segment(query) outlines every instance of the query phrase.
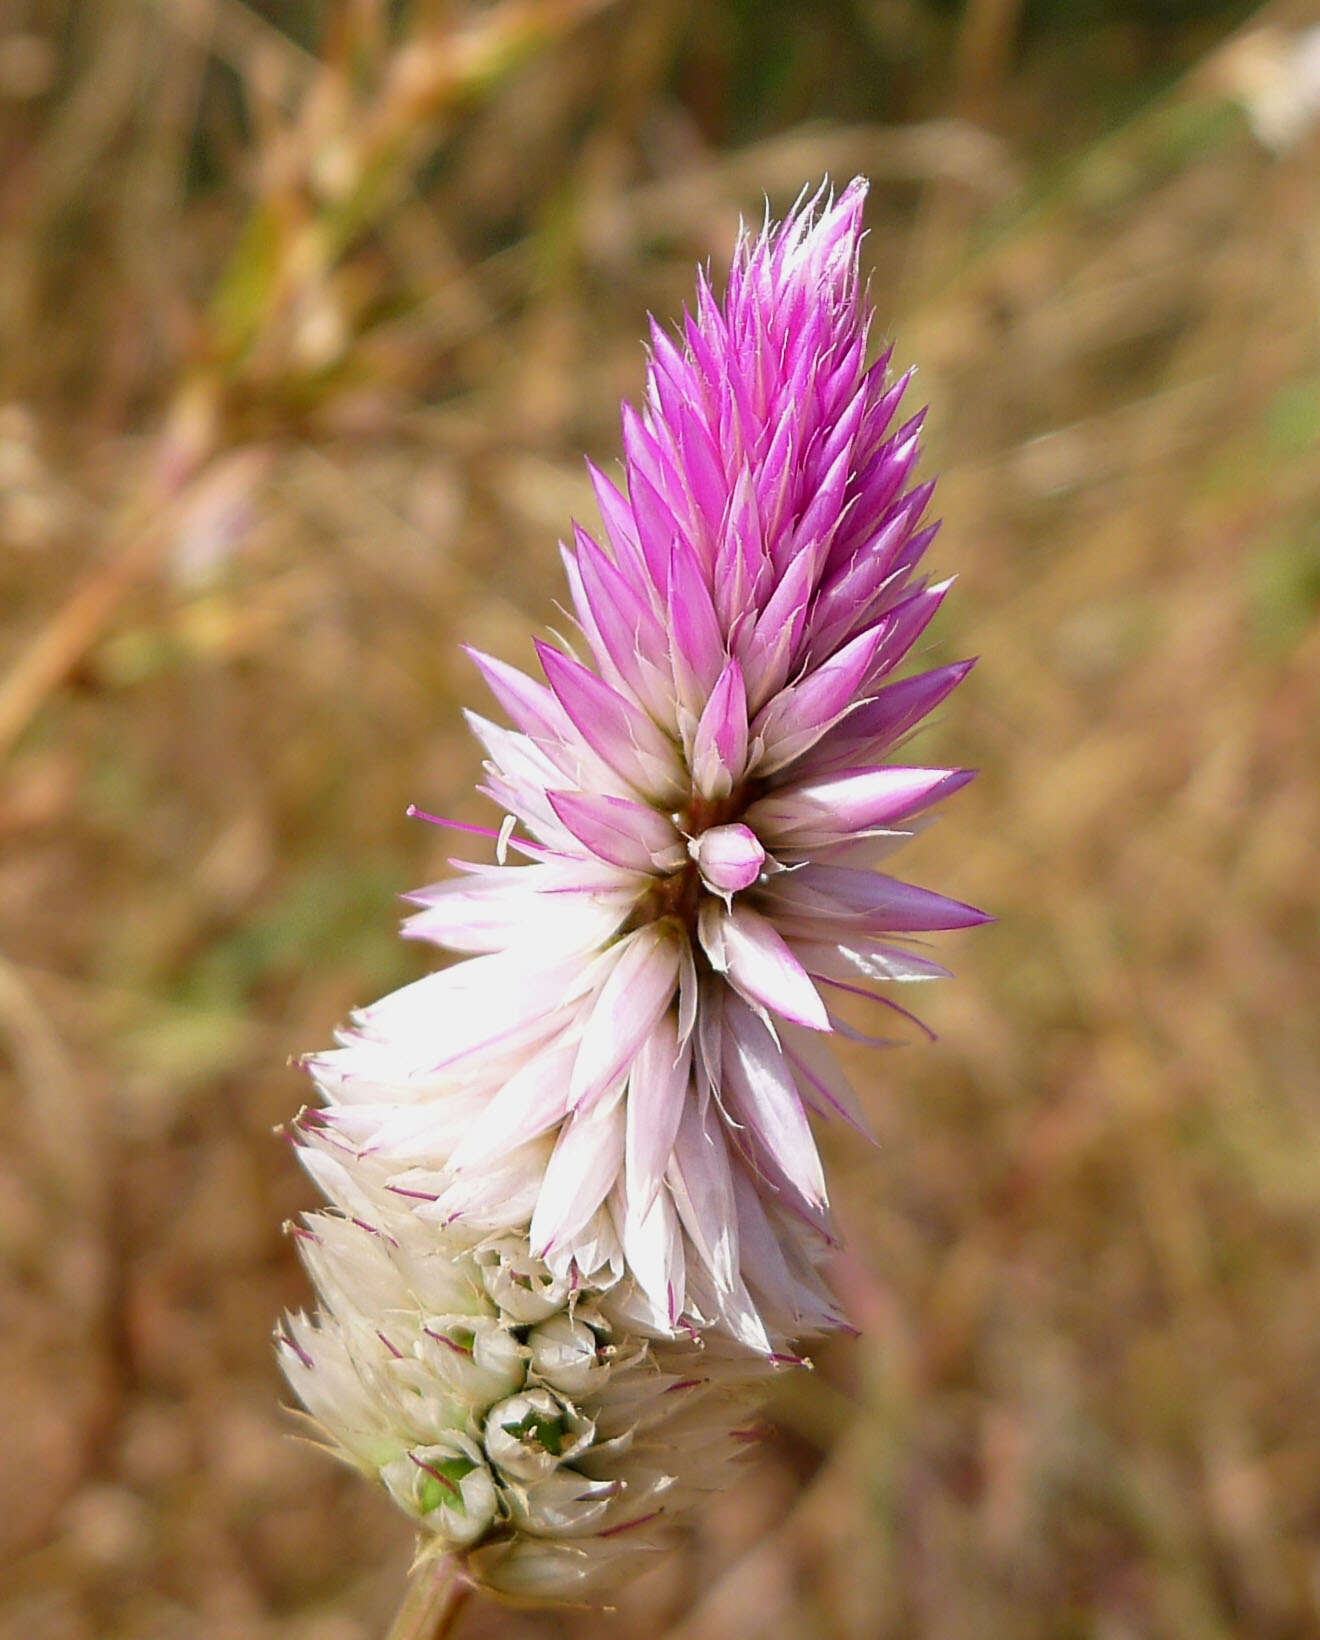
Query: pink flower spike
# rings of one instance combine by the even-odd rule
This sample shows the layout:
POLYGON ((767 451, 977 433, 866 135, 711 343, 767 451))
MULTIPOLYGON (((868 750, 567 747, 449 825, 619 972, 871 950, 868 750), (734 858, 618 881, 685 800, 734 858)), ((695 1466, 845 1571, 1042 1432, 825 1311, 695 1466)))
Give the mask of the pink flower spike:
POLYGON ((314 1072, 331 1111, 320 1145, 373 1170, 425 1225, 460 1224, 464 1236, 528 1235, 571 1291, 617 1291, 655 1331, 714 1331, 769 1356, 793 1357, 799 1333, 840 1324, 820 1271, 831 1236, 824 1182, 808 1118, 835 1112, 861 1125, 857 1100, 834 1060, 831 1032, 850 1037, 863 999, 894 1009, 890 990, 947 973, 912 937, 983 921, 974 907, 877 870, 971 773, 889 761, 967 672, 967 662, 916 671, 910 656, 951 587, 925 568, 938 537, 923 520, 932 485, 917 472, 924 412, 898 419, 907 378, 890 380, 887 355, 867 363, 873 317, 859 266, 866 184, 857 179, 838 195, 808 190, 785 218, 740 233, 722 295, 701 271, 693 307, 676 331, 652 325, 645 390, 622 414, 623 479, 589 468, 602 526, 574 527, 562 555, 582 653, 538 643, 544 683, 488 655, 473 655, 506 720, 467 718, 486 755, 481 790, 504 811, 494 858, 422 891, 405 931, 457 954, 453 965, 362 1010, 314 1072))

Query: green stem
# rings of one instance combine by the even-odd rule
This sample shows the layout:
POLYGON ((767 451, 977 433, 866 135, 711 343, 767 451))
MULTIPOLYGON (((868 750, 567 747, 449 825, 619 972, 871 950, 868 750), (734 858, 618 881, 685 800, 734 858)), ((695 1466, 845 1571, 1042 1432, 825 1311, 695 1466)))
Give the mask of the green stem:
POLYGON ((456 1621, 472 1590, 450 1558, 427 1558, 416 1568, 402 1603, 385 1640, 442 1640, 451 1635, 456 1621))

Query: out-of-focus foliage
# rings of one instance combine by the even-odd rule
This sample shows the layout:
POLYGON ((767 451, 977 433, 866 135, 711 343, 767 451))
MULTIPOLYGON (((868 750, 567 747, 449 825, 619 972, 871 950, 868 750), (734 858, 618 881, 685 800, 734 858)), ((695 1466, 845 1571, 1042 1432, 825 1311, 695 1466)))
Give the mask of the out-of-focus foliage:
POLYGON ((394 939, 392 896, 446 870, 436 834, 402 817, 406 803, 485 822, 459 706, 481 698, 459 641, 522 658, 560 591, 554 539, 591 508, 579 453, 613 454, 618 396, 638 389, 645 310, 676 316, 699 258, 723 262, 738 222, 822 174, 874 176, 866 256, 879 309, 928 402, 945 531, 935 562, 962 576, 930 655, 984 657, 924 748, 985 771, 918 846, 935 880, 1001 916, 952 955, 959 977, 924 1004, 942 1039, 861 1067, 880 1149, 829 1137, 848 1249, 836 1272, 862 1330, 785 1388, 778 1434, 754 1474, 610 1618, 482 1612, 482 1634, 969 1640, 1292 1640, 1320 1628, 1320 1024, 1320 537, 1319 149, 1298 33, 1315 8, 882 0, 803 7, 689 0, 527 0, 394 6, 375 0, 11 0, 0 9, 0 1070, 7 1121, 0 1170, 1 1633, 25 1640, 366 1640, 383 1629, 409 1554, 392 1510, 287 1433, 267 1329, 305 1290, 278 1226, 311 1198, 272 1130, 304 1095, 286 1057, 323 1044, 347 1009, 422 970, 423 956, 394 939))

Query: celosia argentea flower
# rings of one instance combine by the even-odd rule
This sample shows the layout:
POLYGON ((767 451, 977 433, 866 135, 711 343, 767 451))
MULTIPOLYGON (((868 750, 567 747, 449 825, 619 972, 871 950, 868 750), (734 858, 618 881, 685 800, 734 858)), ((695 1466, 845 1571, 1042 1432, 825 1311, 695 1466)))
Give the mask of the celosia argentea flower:
POLYGON ((739 241, 722 304, 705 280, 677 338, 654 325, 645 406, 623 408, 624 488, 592 469, 604 531, 577 530, 564 556, 581 651, 538 644, 545 684, 483 654, 474 657, 514 729, 471 718, 488 755, 486 792, 506 811, 497 864, 467 864, 458 878, 421 891, 408 930, 466 958, 362 1010, 336 1050, 310 1062, 329 1107, 322 1119, 346 1154, 369 1155, 385 1184, 424 1221, 484 1234, 519 1228, 555 1277, 603 1290, 628 1275, 655 1330, 720 1328, 766 1354, 839 1319, 816 1269, 829 1239, 826 1187, 808 1114, 837 1112, 857 1121, 854 1096, 824 1039, 860 1035, 838 1012, 840 1000, 886 986, 944 973, 909 937, 982 921, 977 910, 876 870, 927 810, 965 783, 968 772, 893 761, 905 736, 963 677, 967 662, 894 678, 948 589, 918 576, 936 526, 922 523, 932 485, 911 483, 922 417, 897 418, 907 377, 889 381, 886 355, 867 365, 869 307, 857 277, 864 183, 739 241))

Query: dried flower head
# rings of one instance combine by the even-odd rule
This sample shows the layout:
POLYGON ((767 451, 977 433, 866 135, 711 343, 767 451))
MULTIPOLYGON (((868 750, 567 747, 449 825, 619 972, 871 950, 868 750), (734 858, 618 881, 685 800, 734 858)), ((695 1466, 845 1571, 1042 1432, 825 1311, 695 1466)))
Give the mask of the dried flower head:
POLYGON ((905 736, 964 676, 969 662, 893 678, 948 590, 917 573, 936 526, 922 523, 932 485, 911 483, 922 417, 896 420, 907 377, 890 382, 887 354, 867 365, 869 308, 857 276, 865 185, 857 181, 836 200, 819 196, 738 245, 722 305, 705 280, 676 340, 654 325, 645 406, 623 409, 626 492, 592 468, 604 529, 599 541, 579 527, 564 558, 583 654, 538 644, 544 684, 487 655, 474 657, 514 729, 471 718, 488 756, 485 791, 507 811, 496 864, 465 864, 458 878, 421 891, 407 930, 467 958, 359 1012, 338 1051, 311 1061, 341 1143, 374 1163, 434 1221, 528 1226, 531 1249, 559 1279, 609 1286, 629 1271, 656 1327, 719 1326, 760 1351, 839 1319, 816 1271, 830 1236, 826 1186, 808 1114, 836 1112, 863 1127, 855 1097, 824 1038, 859 1035, 840 1007, 863 996, 904 1013, 882 987, 944 974, 910 937, 983 921, 977 910, 876 870, 926 812, 970 778, 965 771, 890 762, 905 736))

